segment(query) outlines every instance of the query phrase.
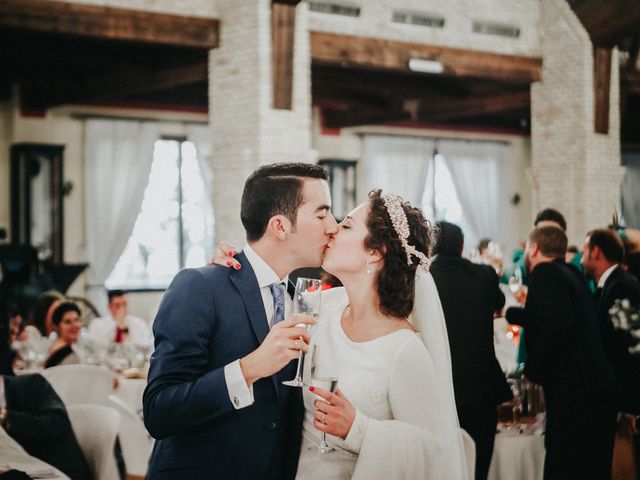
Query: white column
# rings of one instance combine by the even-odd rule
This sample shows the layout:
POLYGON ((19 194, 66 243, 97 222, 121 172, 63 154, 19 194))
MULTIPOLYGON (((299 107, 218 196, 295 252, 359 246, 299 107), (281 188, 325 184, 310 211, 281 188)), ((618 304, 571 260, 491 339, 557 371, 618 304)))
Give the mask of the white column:
POLYGON ((216 239, 230 241, 241 247, 244 241, 244 232, 240 220, 240 201, 244 182, 250 173, 261 165, 285 161, 311 161, 311 130, 310 52, 307 22, 307 5, 303 2, 297 6, 294 60, 293 103, 292 110, 273 110, 272 105, 271 37, 271 0, 218 0, 217 9, 220 15, 220 45, 210 54, 209 81, 210 101, 209 106, 213 145, 211 159, 214 176, 214 206, 216 214, 216 239))
POLYGON ((609 134, 597 134, 594 130, 594 99, 593 48, 588 34, 565 0, 541 0, 540 36, 543 58, 542 80, 532 85, 532 171, 533 205, 535 212, 548 206, 559 210, 567 217, 569 242, 580 244, 589 229, 606 226, 610 221, 614 208, 619 208, 620 186, 623 170, 620 164, 620 141, 618 52, 614 49, 611 69, 609 127, 609 134))

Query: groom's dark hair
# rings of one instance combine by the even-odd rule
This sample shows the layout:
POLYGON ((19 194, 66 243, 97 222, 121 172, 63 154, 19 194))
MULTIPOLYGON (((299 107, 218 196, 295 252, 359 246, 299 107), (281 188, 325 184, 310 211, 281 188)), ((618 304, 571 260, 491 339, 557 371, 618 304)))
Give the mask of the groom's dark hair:
POLYGON ((246 232, 247 241, 257 241, 264 235, 269 220, 275 215, 285 215, 295 226, 298 208, 303 202, 304 178, 310 178, 328 180, 327 171, 322 167, 314 164, 298 163, 277 163, 261 167, 250 175, 245 184, 241 202, 241 220, 246 232))

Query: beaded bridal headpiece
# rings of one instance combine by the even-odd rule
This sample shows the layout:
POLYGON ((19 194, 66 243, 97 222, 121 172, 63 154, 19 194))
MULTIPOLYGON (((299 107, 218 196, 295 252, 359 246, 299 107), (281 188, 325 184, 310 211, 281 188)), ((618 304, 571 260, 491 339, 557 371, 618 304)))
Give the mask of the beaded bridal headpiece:
POLYGON ((401 200, 399 196, 392 194, 383 194, 381 197, 388 213, 395 231, 400 240, 407 257, 407 265, 411 266, 412 262, 411 257, 413 255, 419 260, 419 264, 426 270, 429 271, 430 261, 424 253, 419 251, 412 245, 408 243, 410 232, 407 217, 403 208, 401 200))

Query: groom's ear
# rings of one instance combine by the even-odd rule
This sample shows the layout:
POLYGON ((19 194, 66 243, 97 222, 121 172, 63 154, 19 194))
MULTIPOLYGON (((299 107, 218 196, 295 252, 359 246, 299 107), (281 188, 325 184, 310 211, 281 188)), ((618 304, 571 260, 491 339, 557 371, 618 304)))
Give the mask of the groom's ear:
POLYGON ((269 219, 266 230, 271 234, 280 240, 285 240, 292 229, 292 225, 290 220, 286 216, 282 215, 275 215, 269 219))

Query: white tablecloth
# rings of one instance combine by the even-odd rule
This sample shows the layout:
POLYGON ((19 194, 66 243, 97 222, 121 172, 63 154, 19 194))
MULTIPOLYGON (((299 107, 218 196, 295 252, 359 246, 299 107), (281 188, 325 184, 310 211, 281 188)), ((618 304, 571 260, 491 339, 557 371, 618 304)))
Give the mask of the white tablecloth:
POLYGON ((114 394, 122 399, 133 412, 138 413, 142 412, 142 400, 143 394, 147 381, 146 379, 133 379, 119 378, 118 387, 114 390, 114 394))
POLYGON ((488 480, 542 480, 545 453, 543 436, 535 434, 530 435, 518 434, 512 434, 503 432, 496 435, 493 455, 489 472, 488 480))
POLYGON ((69 480, 69 478, 61 472, 48 464, 38 459, 27 454, 25 450, 12 438, 8 435, 4 429, 0 427, 0 473, 10 468, 23 471, 35 478, 41 478, 35 473, 49 473, 53 472, 55 476, 47 476, 46 478, 61 480, 69 480))

